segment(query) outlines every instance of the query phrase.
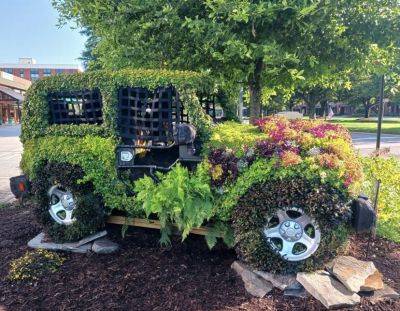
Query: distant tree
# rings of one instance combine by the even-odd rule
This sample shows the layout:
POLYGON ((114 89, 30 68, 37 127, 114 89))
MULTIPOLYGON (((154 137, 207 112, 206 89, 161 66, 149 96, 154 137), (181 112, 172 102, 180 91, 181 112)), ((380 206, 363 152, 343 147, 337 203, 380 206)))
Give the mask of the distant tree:
POLYGON ((90 28, 85 28, 79 32, 81 33, 81 34, 86 36, 87 38, 84 48, 79 59, 83 62, 84 67, 86 70, 99 69, 100 67, 97 57, 95 54, 95 50, 97 45, 100 41, 100 38, 95 35, 94 35, 93 31, 90 30, 90 28))
POLYGON ((260 116, 261 112, 263 87, 274 82, 276 86, 291 88, 302 79, 312 79, 321 74, 325 75, 334 74, 359 65, 369 52, 370 45, 375 43, 384 48, 396 40, 399 34, 399 3, 394 0, 327 0, 323 1, 311 0, 304 1, 294 0, 277 1, 273 0, 168 0, 93 0, 89 1, 73 0, 53 0, 54 6, 59 10, 62 19, 74 19, 80 26, 90 28, 94 35, 101 40, 96 44, 96 54, 99 64, 103 67, 114 68, 133 66, 152 68, 171 68, 205 70, 222 79, 234 81, 243 81, 247 84, 250 96, 250 115, 252 120, 260 116))

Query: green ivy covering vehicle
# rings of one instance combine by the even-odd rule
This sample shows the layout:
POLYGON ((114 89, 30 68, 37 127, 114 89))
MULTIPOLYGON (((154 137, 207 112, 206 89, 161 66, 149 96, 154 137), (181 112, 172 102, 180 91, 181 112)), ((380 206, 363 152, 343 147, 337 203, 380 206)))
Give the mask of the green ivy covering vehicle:
POLYGON ((28 90, 23 109, 22 139, 24 150, 21 167, 31 182, 38 217, 48 233, 57 241, 76 240, 96 231, 105 225, 106 216, 116 212, 132 217, 159 219, 161 226, 161 243, 168 243, 173 226, 178 227, 184 240, 193 228, 206 225, 209 229, 205 239, 212 248, 221 236, 227 245, 235 247, 240 258, 255 268, 283 272, 316 269, 345 247, 350 226, 351 212, 350 202, 357 196, 362 179, 360 163, 352 147, 349 133, 343 127, 316 121, 290 120, 280 117, 270 117, 259 120, 257 126, 239 124, 231 121, 217 124, 205 112, 210 99, 203 95, 214 93, 214 84, 208 76, 192 72, 137 70, 124 70, 115 72, 101 71, 46 78, 37 82, 28 90))

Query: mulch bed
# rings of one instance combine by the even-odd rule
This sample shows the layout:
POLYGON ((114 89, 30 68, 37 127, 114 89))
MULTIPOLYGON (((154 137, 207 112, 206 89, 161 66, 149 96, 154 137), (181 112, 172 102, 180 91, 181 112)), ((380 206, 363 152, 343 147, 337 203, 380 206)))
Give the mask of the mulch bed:
MULTIPOLYGON (((46 276, 34 283, 12 283, 6 279, 10 261, 21 256, 28 250, 27 242, 40 231, 40 226, 36 224, 29 208, 9 207, 0 210, 0 310, 191 310, 324 310, 323 306, 313 298, 303 299, 283 297, 279 290, 275 290, 262 299, 251 297, 246 293, 242 282, 229 267, 235 259, 235 253, 219 245, 213 251, 208 250, 203 237, 191 236, 182 244, 177 237, 169 248, 161 248, 158 243, 159 235, 157 231, 137 228, 129 229, 124 240, 120 238, 120 227, 109 227, 113 239, 121 244, 121 251, 115 255, 77 254, 65 254, 67 260, 58 272, 46 276)), ((351 255, 363 260, 373 260, 385 277, 385 282, 400 292, 400 245, 381 239, 375 240, 371 246, 369 255, 365 257, 367 241, 364 237, 352 237, 351 255)), ((363 298, 362 304, 351 310, 400 310, 400 301, 388 301, 373 305, 363 298)))

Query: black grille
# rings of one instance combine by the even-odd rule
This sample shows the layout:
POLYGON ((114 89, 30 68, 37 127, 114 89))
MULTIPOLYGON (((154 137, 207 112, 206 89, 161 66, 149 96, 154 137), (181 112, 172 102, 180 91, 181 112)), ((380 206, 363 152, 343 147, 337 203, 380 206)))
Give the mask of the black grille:
POLYGON ((48 94, 48 102, 50 109, 51 117, 50 124, 79 124, 83 123, 96 124, 100 124, 103 122, 102 109, 102 99, 99 90, 95 89, 96 90, 87 90, 72 92, 56 92, 48 94))
POLYGON ((124 87, 119 90, 118 119, 118 125, 120 137, 131 140, 139 140, 169 143, 173 138, 173 128, 174 124, 178 124, 184 122, 188 122, 188 117, 185 113, 181 102, 175 88, 171 87, 160 87, 152 91, 146 88, 134 87, 124 87))

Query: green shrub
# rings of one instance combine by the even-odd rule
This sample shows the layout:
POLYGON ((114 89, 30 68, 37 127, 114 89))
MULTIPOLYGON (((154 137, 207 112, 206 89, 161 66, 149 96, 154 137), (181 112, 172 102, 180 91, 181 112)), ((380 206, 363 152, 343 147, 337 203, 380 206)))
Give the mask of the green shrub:
POLYGON ((46 250, 39 249, 37 250, 28 252, 20 258, 13 260, 10 264, 10 268, 8 276, 8 279, 14 281, 20 281, 37 280, 43 275, 49 273, 53 273, 57 271, 61 267, 65 260, 62 256, 54 252, 50 252, 46 250))
POLYGON ((129 205, 133 205, 133 198, 127 197, 127 186, 122 180, 118 178, 115 163, 115 153, 116 141, 111 138, 104 138, 96 136, 86 136, 82 138, 77 137, 55 136, 49 136, 41 138, 33 139, 24 144, 24 151, 22 156, 21 167, 30 180, 34 180, 42 169, 46 162, 63 162, 78 166, 83 170, 84 174, 82 178, 79 182, 83 183, 88 182, 93 183, 95 194, 101 195, 105 205, 111 210, 115 208, 122 209, 129 205))
POLYGON ((127 69, 116 71, 94 71, 69 75, 62 75, 44 78, 33 84, 27 92, 22 111, 22 133, 21 138, 23 142, 48 134, 53 135, 66 134, 81 137, 87 135, 104 135, 115 136, 117 117, 116 107, 118 98, 117 94, 120 87, 146 87, 152 89, 161 86, 175 86, 180 94, 180 98, 186 107, 189 117, 197 128, 200 135, 205 137, 209 136, 209 129, 211 125, 211 119, 203 111, 196 95, 197 92, 210 92, 213 87, 212 80, 204 74, 193 72, 158 70, 138 70, 127 69), (79 126, 53 125, 49 130, 49 110, 47 96, 49 92, 72 91, 86 90, 99 89, 101 93, 103 102, 103 114, 104 124, 100 126, 79 126))
POLYGON ((348 231, 346 223, 350 216, 350 208, 346 204, 349 198, 342 192, 328 184, 316 179, 308 179, 298 173, 297 175, 284 178, 271 178, 264 182, 252 185, 239 200, 232 214, 232 218, 236 244, 236 250, 240 258, 256 269, 281 273, 293 273, 299 271, 307 271, 322 268, 325 263, 334 257, 337 253, 343 249, 347 241, 348 231), (291 207, 301 208, 305 213, 315 219, 321 232, 321 240, 318 250, 308 259, 298 262, 285 261, 271 248, 263 235, 262 230, 277 209, 285 209, 291 207))
POLYGON ((243 156, 246 147, 250 147, 254 145, 258 140, 265 139, 266 135, 263 133, 261 133, 257 127, 250 125, 246 125, 231 121, 230 121, 219 124, 212 129, 210 140, 206 142, 203 149, 205 154, 209 154, 211 150, 216 149, 225 148, 232 149, 237 156, 243 156))
POLYGON ((378 213, 377 234, 381 236, 392 240, 396 242, 400 242, 400 161, 393 157, 389 158, 371 157, 363 157, 362 161, 364 169, 365 179, 363 186, 363 190, 371 199, 373 201, 375 197, 375 184, 377 179, 381 181, 378 204, 378 213))
POLYGON ((85 174, 81 168, 67 163, 57 163, 53 162, 44 165, 32 183, 32 190, 35 200, 35 211, 37 218, 44 226, 47 233, 52 237, 55 242, 61 243, 69 241, 77 241, 84 237, 95 233, 104 227, 105 217, 105 210, 100 197, 93 194, 93 185, 90 183, 77 183, 82 180, 85 174), (74 210, 73 215, 76 219, 74 223, 68 226, 61 225, 55 222, 51 217, 48 211, 48 204, 49 200, 47 194, 52 185, 59 185, 72 192, 77 206, 74 210))

